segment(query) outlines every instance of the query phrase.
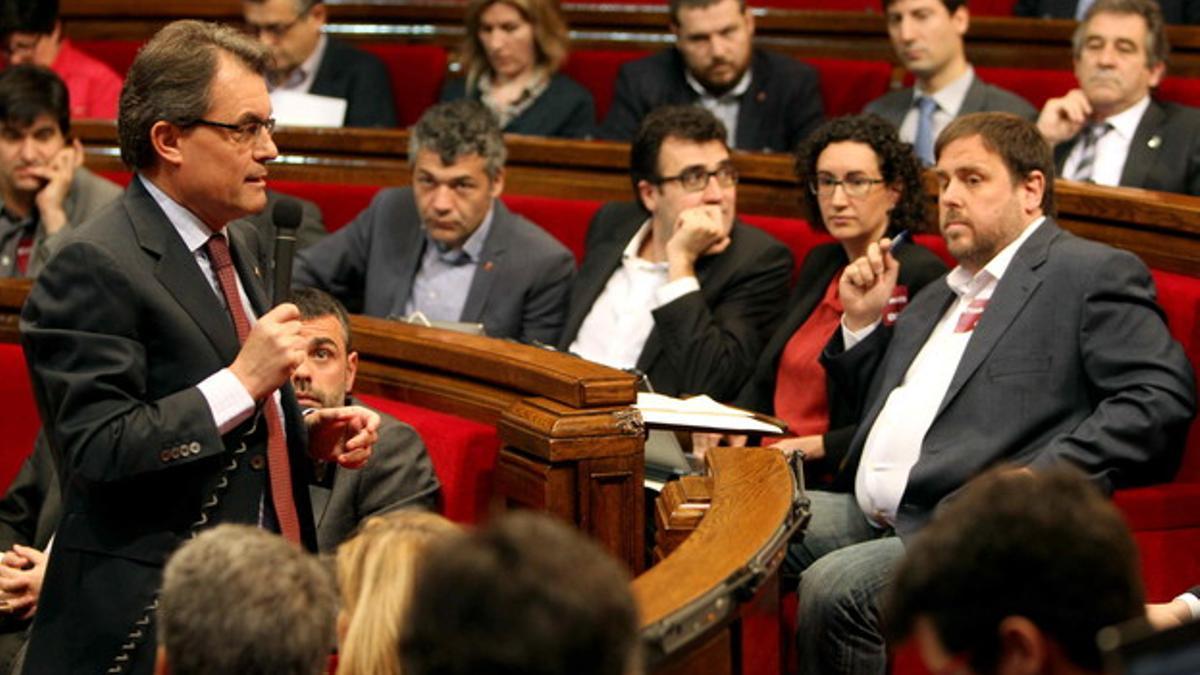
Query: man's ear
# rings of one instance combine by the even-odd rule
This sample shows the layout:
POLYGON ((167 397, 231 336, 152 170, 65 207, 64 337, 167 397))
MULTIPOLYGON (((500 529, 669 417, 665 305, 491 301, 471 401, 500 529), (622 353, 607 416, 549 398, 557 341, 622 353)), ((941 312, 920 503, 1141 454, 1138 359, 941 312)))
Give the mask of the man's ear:
POLYGON ((651 214, 655 213, 657 206, 658 191, 656 186, 646 180, 639 180, 637 184, 639 201, 645 210, 651 214))
POLYGON ((355 351, 351 351, 347 358, 346 379, 345 392, 347 396, 352 392, 357 371, 358 359, 358 353, 355 351))
POLYGON ((183 162, 183 152, 181 147, 182 131, 179 127, 166 121, 160 120, 153 125, 149 135, 152 146, 162 161, 177 167, 183 162))
POLYGON ((1021 192, 1020 198, 1023 211, 1027 214, 1033 214, 1041 211, 1043 197, 1046 187, 1046 176, 1040 171, 1035 171, 1030 172, 1023 180, 1020 188, 1021 192))
POLYGON ((1005 675, 1032 675, 1044 672, 1050 655, 1050 646, 1047 636, 1030 620, 1022 616, 1009 616, 1002 620, 997 630, 1000 649, 996 672, 1005 675))
POLYGON ((326 22, 328 17, 326 5, 322 2, 317 2, 309 9, 309 16, 323 26, 326 22))
POLYGON ((156 657, 154 665, 154 675, 170 675, 171 671, 168 660, 166 648, 162 645, 158 645, 156 651, 156 657))
POLYGON ((491 184, 490 189, 490 193, 493 199, 498 198, 503 192, 505 181, 505 171, 502 166, 497 172, 496 176, 490 179, 491 184))

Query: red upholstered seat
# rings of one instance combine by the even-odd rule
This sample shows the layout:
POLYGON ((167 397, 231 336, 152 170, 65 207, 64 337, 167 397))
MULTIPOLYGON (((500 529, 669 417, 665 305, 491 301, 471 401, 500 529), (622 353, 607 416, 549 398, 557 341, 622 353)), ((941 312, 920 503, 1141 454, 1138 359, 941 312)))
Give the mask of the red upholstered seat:
MULTIPOLYGON (((648 55, 653 52, 642 50, 598 50, 574 50, 562 68, 562 72, 570 77, 589 90, 594 99, 597 121, 602 122, 606 116, 612 100, 618 72, 622 64, 648 55)), ((641 2, 641 0, 628 0, 632 2, 641 2)))
POLYGON ((349 223, 368 206, 371 200, 382 187, 376 185, 319 183, 305 181, 269 180, 269 187, 278 192, 303 198, 315 202, 321 210, 326 230, 332 233, 349 223))
POLYGON ((85 40, 81 41, 71 40, 76 47, 111 67, 119 75, 124 76, 143 43, 135 40, 85 40))
POLYGON ((506 194, 501 197, 510 210, 523 216, 549 232, 573 253, 577 262, 582 262, 585 245, 587 229, 593 217, 604 202, 597 200, 582 200, 506 194))
POLYGON ((438 101, 446 73, 448 57, 444 48, 434 45, 388 43, 361 43, 359 47, 380 57, 388 69, 399 122, 402 128, 412 125, 427 108, 438 101))
POLYGON ((826 118, 861 113, 867 104, 886 93, 890 87, 894 66, 889 62, 826 58, 805 58, 805 62, 816 68, 820 77, 820 87, 826 118))
POLYGON ((15 343, 0 344, 0 404, 4 411, 4 422, 0 436, 0 494, 15 476, 24 460, 31 452, 41 424, 21 347, 15 343))

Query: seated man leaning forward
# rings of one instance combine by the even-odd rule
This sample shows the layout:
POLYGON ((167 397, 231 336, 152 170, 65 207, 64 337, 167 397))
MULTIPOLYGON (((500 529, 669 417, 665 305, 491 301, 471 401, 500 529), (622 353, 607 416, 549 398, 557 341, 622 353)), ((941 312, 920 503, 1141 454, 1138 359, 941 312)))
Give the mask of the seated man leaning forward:
POLYGON ((735 220, 737 172, 726 144, 725 128, 710 112, 695 106, 663 107, 647 116, 631 146, 632 181, 638 203, 608 203, 596 214, 588 230, 584 260, 572 294, 560 346, 587 359, 618 368, 636 368, 645 373, 656 391, 673 395, 706 394, 725 401, 734 397, 752 370, 758 354, 774 326, 785 300, 793 261, 787 248, 764 232, 735 220))
POLYGON ((1160 9, 1156 0, 1095 0, 1076 29, 1072 40, 1075 73, 1079 87, 1046 102, 1036 124, 1053 148, 1058 174, 1063 178, 1103 185, 1134 187, 1200 196, 1200 109, 1156 100, 1151 94, 1165 76, 1168 45, 1160 9))
POLYGON ((0 73, 0 277, 35 277, 67 233, 122 194, 119 186, 94 174, 82 166, 82 148, 70 138, 69 92, 60 78, 51 71, 36 65, 11 66, 0 73))
POLYGON ((790 551, 791 562, 800 569, 798 636, 803 673, 884 673, 886 657, 877 601, 905 553, 906 538, 921 529, 941 503, 977 474, 1002 462, 1036 471, 1058 465, 1075 465, 1105 490, 1136 480, 1161 479, 1173 469, 1195 406, 1195 377, 1180 345, 1169 335, 1148 269, 1135 255, 1071 235, 1055 225, 1051 151, 1032 123, 1007 113, 980 113, 958 118, 943 131, 936 148, 941 229, 958 266, 915 298, 891 328, 878 325, 899 268, 886 238, 845 269, 838 291, 844 308, 842 328, 833 335, 822 357, 830 377, 847 392, 857 392, 866 406, 844 461, 842 493, 813 491, 811 526, 790 551))
POLYGON ((547 232, 511 211, 498 199, 504 185, 505 144, 492 113, 475 100, 460 100, 431 107, 411 130, 409 154, 413 186, 380 190, 370 205, 348 225, 298 254, 293 286, 321 288, 335 296, 353 311, 380 317, 403 317, 419 311, 429 320, 483 323, 486 335, 555 344, 561 331, 569 285, 574 273, 574 259, 570 252, 547 232))

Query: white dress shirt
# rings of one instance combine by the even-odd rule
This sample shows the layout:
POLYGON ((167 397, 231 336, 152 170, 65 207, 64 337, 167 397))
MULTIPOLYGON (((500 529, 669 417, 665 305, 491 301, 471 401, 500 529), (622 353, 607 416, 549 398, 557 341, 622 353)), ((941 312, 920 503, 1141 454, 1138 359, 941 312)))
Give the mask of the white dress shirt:
POLYGON ((312 86, 327 46, 328 38, 323 32, 319 37, 316 46, 307 59, 289 73, 282 83, 272 86, 268 83, 271 92, 282 91, 300 93, 308 93, 312 86))
POLYGON ((914 143, 919 119, 919 110, 916 103, 922 95, 933 99, 937 105, 933 114, 933 139, 937 138, 945 127, 957 116, 975 76, 973 68, 968 65, 966 72, 958 78, 935 93, 930 94, 921 89, 919 85, 914 85, 912 104, 902 121, 899 130, 900 139, 907 143, 914 143))
POLYGON ((634 368, 654 325, 652 310, 669 303, 690 292, 697 292, 700 288, 698 281, 693 275, 669 282, 668 262, 650 262, 639 257, 638 252, 650 231, 649 219, 634 235, 622 253, 621 263, 611 276, 582 323, 575 339, 568 350, 588 360, 621 369, 634 368))
POLYGON ((737 83, 729 90, 719 96, 713 96, 699 81, 695 79, 690 71, 685 70, 685 79, 690 87, 699 95, 699 104, 712 113, 723 122, 727 131, 727 145, 731 148, 735 147, 741 96, 749 89, 752 78, 751 70, 747 69, 737 83))
MULTIPOLYGON (((932 424, 974 331, 956 332, 958 319, 973 301, 989 299, 1018 249, 1045 219, 1039 218, 1026 226, 1022 233, 974 275, 959 265, 947 275, 946 282, 958 297, 938 322, 899 383, 889 394, 866 439, 855 481, 855 494, 859 505, 868 520, 876 527, 889 527, 895 524, 897 511, 907 485, 909 473, 919 458, 924 437, 932 424)), ((844 345, 849 349, 876 327, 879 323, 851 335, 843 326, 844 345)))
MULTIPOLYGON (((1091 181, 1097 185, 1115 186, 1119 185, 1122 172, 1137 128, 1150 103, 1149 95, 1128 109, 1105 120, 1113 127, 1097 141, 1091 181)), ((1074 179, 1077 174, 1078 164, 1082 152, 1083 142, 1076 142, 1064 163, 1063 178, 1074 179)))

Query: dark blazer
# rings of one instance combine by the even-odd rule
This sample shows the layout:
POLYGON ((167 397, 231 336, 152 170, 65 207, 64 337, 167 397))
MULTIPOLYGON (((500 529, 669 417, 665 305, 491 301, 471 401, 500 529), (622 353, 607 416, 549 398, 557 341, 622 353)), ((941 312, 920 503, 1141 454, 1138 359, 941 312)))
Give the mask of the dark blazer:
MULTIPOLYGON (((1200 109, 1152 99, 1135 131, 1119 182, 1120 186, 1140 188, 1200 196, 1200 109)), ((1055 145, 1056 171, 1061 175, 1066 161, 1078 137, 1055 145)))
POLYGON ((325 51, 316 73, 309 93, 347 100, 344 127, 398 127, 398 118, 387 68, 379 58, 330 36, 325 51))
MULTIPOLYGON (((796 285, 783 313, 783 317, 758 359, 754 371, 735 402, 737 406, 773 415, 776 383, 780 357, 793 334, 808 320, 834 278, 849 262, 841 243, 832 242, 815 246, 806 257, 800 269, 796 285)), ((898 283, 907 287, 909 300, 928 284, 944 275, 946 267, 940 258, 921 245, 908 245, 898 248, 896 256, 901 266, 898 283)), ((823 438, 827 454, 832 457, 843 457, 857 426, 858 411, 852 403, 841 399, 835 383, 827 378, 826 386, 829 403, 830 429, 823 438)))
MULTIPOLYGON (((964 98, 958 116, 980 112, 1009 112, 1035 122, 1039 112, 1025 99, 1007 90, 983 82, 979 77, 975 76, 964 98)), ((898 127, 903 123, 904 118, 913 106, 914 87, 908 87, 890 92, 872 101, 866 105, 863 112, 877 114, 898 127)))
MULTIPOLYGON (((522 113, 508 122, 503 131, 507 133, 582 139, 592 137, 596 131, 595 107, 591 93, 571 78, 561 73, 555 73, 543 93, 522 113)), ((461 99, 468 95, 465 78, 450 78, 443 87, 440 98, 443 102, 461 99)), ((469 97, 479 100, 480 92, 473 88, 469 93, 469 97)))
MULTIPOLYGON (((1003 462, 1038 469, 1060 464, 1076 465, 1104 489, 1137 481, 1166 479, 1175 471, 1195 405, 1195 375, 1180 345, 1170 336, 1147 267, 1133 254, 1073 236, 1048 219, 1021 246, 998 285, 970 340, 924 440, 899 507, 896 529, 902 536, 913 533, 930 518, 936 506, 980 472, 1003 462)), ((841 332, 835 333, 822 358, 830 375, 849 391, 865 392, 866 409, 841 473, 851 491, 865 441, 889 393, 896 387, 955 296, 948 286, 935 284, 916 297, 891 329, 878 329, 851 350, 843 351, 841 332)))
MULTIPOLYGON (((1078 0, 1017 0, 1013 8, 1013 15, 1021 17, 1075 19, 1078 0)), ((1158 0, 1166 24, 1200 24, 1200 4, 1193 0, 1158 0)))
MULTIPOLYGON (((295 287, 311 286, 331 293, 353 311, 381 317, 402 315, 424 252, 426 239, 411 187, 380 190, 368 207, 349 224, 297 255, 293 281, 295 287)), ((494 218, 481 254, 483 261, 474 277, 461 316, 461 321, 482 323, 488 336, 532 340, 554 345, 561 331, 570 281, 574 273, 574 256, 560 243, 540 227, 509 211, 499 199, 493 201, 494 218)))
MULTIPOLYGON (((823 107, 817 72, 810 66, 785 55, 755 48, 752 58, 752 78, 750 86, 740 100, 735 147, 749 151, 790 152, 823 121, 823 107)), ((634 137, 643 117, 653 109, 665 105, 684 105, 696 103, 700 97, 686 82, 684 60, 676 48, 669 48, 656 54, 622 65, 619 71, 612 104, 600 132, 601 138, 628 141, 634 137)))
MULTIPOLYGON (((209 406, 195 385, 234 360, 240 347, 231 319, 186 246, 139 179, 133 180, 123 196, 69 236, 34 284, 21 316, 21 337, 45 432, 63 478, 63 509, 32 632, 25 673, 93 673, 106 671, 128 641, 133 673, 150 673, 154 659, 154 623, 133 629, 155 598, 166 557, 197 529, 221 522, 258 523, 261 504, 266 504, 267 525, 273 523, 265 464, 266 427, 255 415, 223 436, 217 431, 209 406)), ((289 385, 282 392, 296 504, 305 546, 316 548, 307 488, 311 475, 305 428, 289 385)), ((236 223, 227 227, 235 266, 256 313, 268 309, 259 278, 265 266, 253 236, 236 223)))
MULTIPOLYGON (((773 328, 786 295, 792 264, 791 252, 767 233, 739 222, 734 222, 731 245, 722 253, 701 258, 695 265, 701 292, 688 294, 652 311, 655 324, 641 352, 637 365, 649 378, 656 392, 672 395, 707 394, 718 400, 731 400, 747 377, 766 337, 773 328)), ((571 296, 560 348, 569 348, 590 310, 620 263, 623 250, 648 217, 636 202, 607 203, 594 217, 587 233, 585 256, 571 296)))
MULTIPOLYGON (((435 508, 440 485, 422 440, 413 428, 389 415, 380 413, 381 425, 371 460, 365 467, 357 470, 342 469, 333 464, 327 465, 328 473, 320 483, 310 487, 319 551, 332 554, 338 545, 350 536, 362 521, 371 516, 406 507, 435 508)), ((350 399, 348 405, 363 405, 360 401, 350 399)))

